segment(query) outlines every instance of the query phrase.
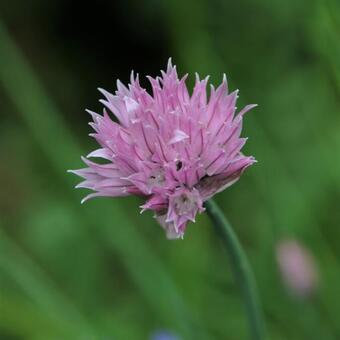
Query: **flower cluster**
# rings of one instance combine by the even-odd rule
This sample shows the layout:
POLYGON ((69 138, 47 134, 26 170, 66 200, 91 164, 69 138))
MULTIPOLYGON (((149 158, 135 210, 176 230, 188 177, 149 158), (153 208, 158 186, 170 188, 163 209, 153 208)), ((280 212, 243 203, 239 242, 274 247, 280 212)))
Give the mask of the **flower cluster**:
POLYGON ((91 125, 95 132, 91 134, 99 144, 100 148, 90 153, 86 158, 82 158, 87 167, 83 169, 71 171, 85 179, 76 187, 92 189, 94 192, 85 197, 83 201, 98 196, 115 196, 138 195, 146 198, 146 202, 141 207, 143 211, 149 209, 154 211, 157 219, 166 231, 168 238, 177 238, 183 236, 188 221, 195 221, 196 213, 204 211, 203 202, 236 182, 244 170, 255 162, 254 157, 242 155, 241 150, 247 139, 240 137, 243 114, 257 105, 249 105, 236 114, 236 101, 238 97, 238 91, 229 93, 225 75, 220 86, 216 89, 211 85, 209 99, 207 93, 208 77, 202 80, 196 74, 196 83, 190 96, 185 82, 187 75, 179 80, 176 69, 169 60, 166 72, 161 71, 161 77, 154 78, 148 77, 152 87, 152 96, 140 85, 138 75, 131 74, 131 82, 127 88, 118 80, 115 95, 99 88, 105 99, 100 101, 105 107, 102 115, 88 110, 93 119, 91 125), (105 160, 105 164, 92 161, 87 158, 101 158, 105 160), (116 117, 114 121, 112 115, 116 117))

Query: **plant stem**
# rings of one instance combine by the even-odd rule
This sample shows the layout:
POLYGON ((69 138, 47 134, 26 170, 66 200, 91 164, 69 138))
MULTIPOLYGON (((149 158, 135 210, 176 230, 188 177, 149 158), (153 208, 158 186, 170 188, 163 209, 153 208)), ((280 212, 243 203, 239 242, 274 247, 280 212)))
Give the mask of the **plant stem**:
POLYGON ((230 258, 231 265, 237 285, 240 287, 243 297, 250 329, 250 339, 255 340, 261 340, 265 339, 265 330, 261 307, 259 301, 254 276, 245 253, 241 246, 238 239, 231 226, 216 203, 211 199, 205 203, 207 211, 224 243, 230 258))

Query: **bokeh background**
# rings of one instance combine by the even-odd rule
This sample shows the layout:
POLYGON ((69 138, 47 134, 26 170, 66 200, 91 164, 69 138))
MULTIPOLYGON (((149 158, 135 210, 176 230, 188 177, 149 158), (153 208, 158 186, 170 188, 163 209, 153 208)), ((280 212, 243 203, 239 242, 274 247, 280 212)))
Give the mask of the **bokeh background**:
POLYGON ((171 55, 181 74, 198 71, 202 76, 210 74, 212 82, 217 85, 225 71, 232 89, 240 88, 240 106, 256 102, 260 106, 246 116, 243 136, 249 136, 246 153, 255 155, 259 162, 245 173, 241 181, 215 198, 233 225, 249 257, 257 279, 270 338, 275 340, 292 339, 325 340, 340 339, 340 205, 340 3, 336 0, 265 0, 251 1, 195 0, 175 1, 141 0, 85 1, 1 0, 0 7, 0 339, 104 339, 132 340, 159 338, 168 332, 178 339, 247 339, 247 327, 239 291, 232 278, 227 256, 206 215, 201 215, 196 224, 189 226, 183 241, 168 241, 150 213, 139 214, 140 199, 134 198, 92 200, 81 206, 79 202, 85 193, 72 188, 80 181, 65 170, 81 167, 80 155, 85 155, 95 147, 95 142, 87 136, 90 131, 85 108, 100 111, 98 87, 114 90, 117 77, 127 83, 131 69, 143 75, 157 75, 171 55), (277 246, 286 239, 293 239, 310 254, 305 261, 297 258, 298 272, 303 274, 304 266, 314 266, 314 281, 304 290, 295 289, 285 281, 277 262, 277 246))

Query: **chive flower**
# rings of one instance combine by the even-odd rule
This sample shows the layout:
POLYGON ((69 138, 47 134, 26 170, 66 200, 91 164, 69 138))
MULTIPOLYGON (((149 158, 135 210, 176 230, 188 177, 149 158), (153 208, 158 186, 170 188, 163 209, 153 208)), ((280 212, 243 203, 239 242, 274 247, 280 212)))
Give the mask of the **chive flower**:
POLYGON ((166 72, 161 71, 161 77, 147 77, 152 87, 151 95, 140 84, 138 75, 131 74, 130 84, 126 87, 118 79, 115 94, 110 93, 103 89, 98 89, 106 99, 99 100, 104 106, 102 115, 88 110, 93 120, 90 124, 95 132, 89 135, 95 138, 101 147, 82 159, 86 165, 84 169, 70 171, 85 179, 75 187, 93 190, 81 202, 100 196, 111 197, 137 195, 144 198, 145 202, 141 207, 141 211, 153 210, 156 218, 164 229, 169 239, 182 238, 188 222, 194 221, 197 214, 205 210, 203 203, 217 193, 229 187, 239 179, 244 170, 255 162, 254 156, 245 156, 241 151, 247 139, 240 137, 243 115, 257 105, 248 105, 236 114, 236 103, 238 96, 238 90, 229 93, 227 81, 225 74, 221 85, 216 89, 210 84, 210 94, 207 93, 208 77, 202 80, 196 75, 196 82, 191 95, 186 86, 187 74, 179 80, 176 69, 169 60, 166 72), (105 161, 95 162, 91 158, 100 158, 105 161))

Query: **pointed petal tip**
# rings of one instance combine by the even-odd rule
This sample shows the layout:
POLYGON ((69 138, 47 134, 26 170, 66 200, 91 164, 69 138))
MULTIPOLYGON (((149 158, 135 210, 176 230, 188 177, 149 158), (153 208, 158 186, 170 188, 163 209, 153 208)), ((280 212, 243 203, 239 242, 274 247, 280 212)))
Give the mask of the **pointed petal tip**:
POLYGON ((97 90, 107 98, 107 99, 111 97, 111 96, 115 96, 113 94, 103 88, 98 87, 97 90))
POLYGON ((175 70, 176 72, 176 65, 173 65, 172 61, 172 57, 169 57, 167 65, 167 69, 166 72, 167 74, 171 73, 171 71, 175 70))
POLYGON ((97 157, 96 156, 96 152, 98 150, 96 150, 94 151, 93 151, 86 155, 86 159, 91 158, 97 157))
POLYGON ((90 194, 86 196, 82 199, 80 203, 83 204, 87 201, 93 197, 96 197, 97 195, 97 193, 93 193, 91 194, 90 194))
POLYGON ((120 79, 117 79, 116 84, 118 91, 120 91, 124 92, 128 89, 126 87, 120 79))
POLYGON ((142 210, 140 210, 140 214, 142 214, 147 210, 148 210, 147 206, 146 208, 144 204, 143 205, 141 205, 138 207, 142 210))
POLYGON ((80 169, 74 170, 70 169, 65 172, 69 173, 74 174, 74 175, 82 177, 78 172, 80 170, 82 169, 80 169))
POLYGON ((168 141, 168 145, 174 144, 189 138, 189 136, 183 131, 179 129, 176 129, 174 132, 173 137, 168 141))
POLYGON ((92 161, 83 156, 81 156, 81 160, 88 166, 90 163, 94 163, 92 161))
POLYGON ((99 102, 104 105, 106 105, 110 103, 104 99, 99 99, 99 102))

